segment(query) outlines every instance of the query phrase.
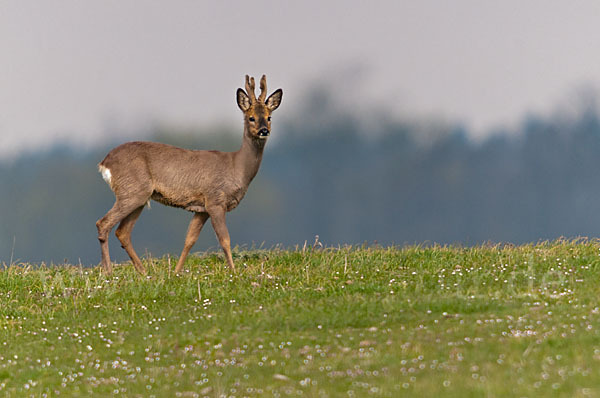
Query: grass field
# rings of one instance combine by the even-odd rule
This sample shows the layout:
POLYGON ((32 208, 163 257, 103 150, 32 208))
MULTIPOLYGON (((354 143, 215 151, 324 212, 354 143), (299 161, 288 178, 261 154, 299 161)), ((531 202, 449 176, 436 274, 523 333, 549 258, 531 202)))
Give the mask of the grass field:
POLYGON ((99 268, 88 269, 75 266, 37 267, 22 264, 5 267, 0 273, 0 390, 1 396, 78 396, 235 397, 278 396, 337 397, 370 396, 528 397, 551 396, 600 396, 600 242, 581 240, 515 246, 378 248, 360 247, 236 252, 237 274, 230 274, 219 255, 209 254, 191 257, 182 276, 173 273, 175 259, 146 259, 149 277, 138 276, 130 264, 116 267, 114 274, 106 278, 99 268))

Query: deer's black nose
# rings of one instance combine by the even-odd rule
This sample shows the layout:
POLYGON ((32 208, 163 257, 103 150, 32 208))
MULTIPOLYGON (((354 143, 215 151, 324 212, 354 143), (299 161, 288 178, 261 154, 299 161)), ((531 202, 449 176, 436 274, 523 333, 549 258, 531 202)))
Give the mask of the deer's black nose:
POLYGON ((264 127, 260 129, 259 128, 258 135, 262 137, 266 137, 269 136, 270 132, 269 132, 268 128, 264 127))

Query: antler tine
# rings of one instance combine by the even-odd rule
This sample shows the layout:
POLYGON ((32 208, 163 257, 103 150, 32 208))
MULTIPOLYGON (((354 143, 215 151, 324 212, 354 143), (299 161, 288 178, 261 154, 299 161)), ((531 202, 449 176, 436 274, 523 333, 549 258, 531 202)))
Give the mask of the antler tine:
POLYGON ((267 75, 263 75, 260 82, 260 86, 261 92, 258 98, 258 101, 261 102, 261 103, 265 101, 267 93, 266 76, 267 75))
POLYGON ((246 90, 247 93, 250 98, 251 103, 255 103, 256 102, 255 89, 255 81, 253 77, 248 77, 250 76, 246 75, 246 82, 245 86, 246 90))

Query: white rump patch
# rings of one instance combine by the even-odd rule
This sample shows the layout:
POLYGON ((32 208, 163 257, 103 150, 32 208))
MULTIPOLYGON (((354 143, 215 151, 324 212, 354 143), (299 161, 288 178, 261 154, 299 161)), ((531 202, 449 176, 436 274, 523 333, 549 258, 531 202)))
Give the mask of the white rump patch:
POLYGON ((102 177, 106 182, 110 187, 111 185, 111 183, 112 175, 109 169, 102 165, 99 165, 98 167, 100 174, 101 172, 102 177))

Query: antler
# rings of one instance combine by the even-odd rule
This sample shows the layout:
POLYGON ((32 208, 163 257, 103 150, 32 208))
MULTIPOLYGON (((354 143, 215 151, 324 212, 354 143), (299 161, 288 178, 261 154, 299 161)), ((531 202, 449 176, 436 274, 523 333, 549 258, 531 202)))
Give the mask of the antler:
MULTIPOLYGON (((255 82, 254 77, 250 77, 247 75, 245 76, 246 80, 245 87, 251 103, 253 104, 256 102, 255 91, 255 82)), ((262 86, 262 81, 261 84, 262 86)))
POLYGON ((263 75, 260 82, 260 86, 261 92, 258 98, 258 101, 262 103, 264 103, 267 93, 266 79, 266 75, 263 75))

